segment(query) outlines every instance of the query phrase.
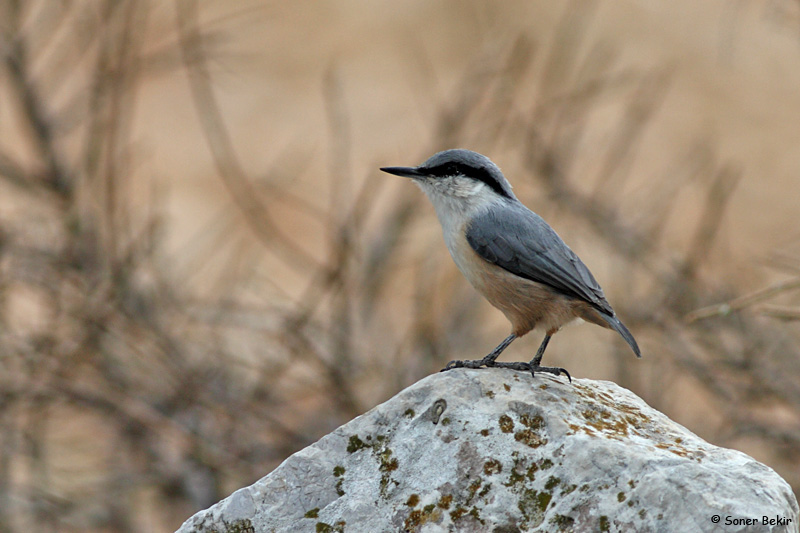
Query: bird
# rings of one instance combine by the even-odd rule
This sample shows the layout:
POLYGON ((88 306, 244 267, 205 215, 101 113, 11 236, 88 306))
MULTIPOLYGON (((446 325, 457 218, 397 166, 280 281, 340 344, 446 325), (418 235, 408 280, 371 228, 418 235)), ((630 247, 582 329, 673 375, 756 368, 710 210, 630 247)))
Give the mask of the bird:
POLYGON ((465 149, 449 149, 435 154, 417 167, 381 167, 383 172, 412 179, 431 201, 442 229, 445 244, 457 267, 472 286, 508 318, 512 332, 493 350, 482 359, 450 361, 441 371, 457 368, 504 368, 531 372, 533 377, 538 372, 565 375, 571 383, 571 376, 565 368, 541 366, 542 359, 551 337, 565 325, 578 319, 617 331, 638 357, 642 355, 634 336, 619 319, 606 298, 602 289, 588 268, 543 218, 526 207, 514 194, 510 184, 497 165, 484 155, 465 149), (531 362, 498 362, 497 357, 515 340, 535 329, 544 329, 545 336, 531 362))

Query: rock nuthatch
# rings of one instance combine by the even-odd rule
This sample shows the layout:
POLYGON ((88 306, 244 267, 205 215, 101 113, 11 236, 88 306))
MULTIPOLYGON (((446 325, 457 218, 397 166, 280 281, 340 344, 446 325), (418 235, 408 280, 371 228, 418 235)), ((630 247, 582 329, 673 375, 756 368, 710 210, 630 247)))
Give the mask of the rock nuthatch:
POLYGON ((580 319, 617 331, 630 346, 638 358, 641 352, 631 332, 620 322, 590 270, 541 217, 527 208, 517 198, 499 168, 485 156, 469 150, 455 149, 437 153, 417 167, 383 167, 384 172, 413 179, 431 201, 443 230, 444 240, 456 265, 469 282, 494 306, 503 312, 512 325, 512 333, 482 360, 452 360, 443 370, 461 367, 471 368, 496 367, 535 372, 570 375, 564 368, 540 366, 542 356, 552 336, 567 323, 580 319), (536 327, 542 328, 546 335, 531 362, 496 362, 497 358, 510 343, 536 327))

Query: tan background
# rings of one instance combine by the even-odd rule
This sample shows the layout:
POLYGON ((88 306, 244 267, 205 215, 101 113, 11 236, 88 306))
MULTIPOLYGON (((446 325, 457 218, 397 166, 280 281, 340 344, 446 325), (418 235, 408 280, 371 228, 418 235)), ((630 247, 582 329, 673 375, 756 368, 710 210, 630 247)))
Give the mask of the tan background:
MULTIPOLYGON (((379 165, 416 165, 438 150, 461 146, 483 152, 501 166, 523 202, 546 218, 590 267, 642 346, 644 358, 637 362, 613 334, 590 326, 566 329, 549 345, 546 362, 567 367, 575 377, 616 380, 711 442, 743 450, 772 466, 797 488, 800 445, 796 281, 800 259, 800 4, 787 0, 757 1, 391 2, 344 1, 42 2, 4 2, 0 88, 0 251, 4 390, 0 475, 0 532, 55 526, 65 531, 171 531, 190 514, 269 472, 281 459, 455 358, 481 357, 508 333, 503 316, 474 294, 447 256, 433 211, 411 183, 378 172, 379 165), (775 283, 791 283, 727 316, 687 322, 687 313, 758 291, 775 283), (62 195, 48 182, 55 153, 74 187, 62 195), (34 110, 41 109, 50 144, 35 127, 34 110), (558 171, 549 174, 541 154, 556 158, 558 171), (15 72, 11 58, 22 59, 24 73, 15 72)), ((526 359, 541 341, 537 333, 513 344, 504 359, 526 359)))

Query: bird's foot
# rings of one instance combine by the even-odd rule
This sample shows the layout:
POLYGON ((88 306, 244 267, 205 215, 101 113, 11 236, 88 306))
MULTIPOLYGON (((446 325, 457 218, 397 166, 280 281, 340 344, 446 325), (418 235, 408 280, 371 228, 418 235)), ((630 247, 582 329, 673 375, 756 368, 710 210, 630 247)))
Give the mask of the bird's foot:
POLYGON ((449 362, 440 372, 447 371, 456 368, 471 368, 476 369, 485 367, 487 368, 499 365, 500 364, 495 362, 496 354, 493 358, 491 353, 482 359, 478 360, 454 360, 449 362))
POLYGON ((571 384, 571 377, 569 373, 565 368, 557 367, 546 367, 538 365, 531 365, 530 363, 522 362, 496 362, 494 367, 502 368, 506 368, 521 371, 529 372, 535 377, 535 372, 541 372, 550 373, 558 376, 562 374, 566 375, 571 384))

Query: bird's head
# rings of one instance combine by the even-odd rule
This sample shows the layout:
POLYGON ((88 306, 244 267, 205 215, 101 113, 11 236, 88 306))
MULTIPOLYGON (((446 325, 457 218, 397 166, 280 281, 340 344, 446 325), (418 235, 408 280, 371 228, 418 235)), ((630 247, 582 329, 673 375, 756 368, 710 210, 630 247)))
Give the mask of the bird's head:
POLYGON ((463 209, 478 207, 504 200, 516 200, 510 185, 498 167, 488 158, 478 153, 463 149, 452 149, 437 153, 417 167, 384 167, 380 169, 388 173, 413 179, 430 199, 438 212, 442 209, 463 209))

